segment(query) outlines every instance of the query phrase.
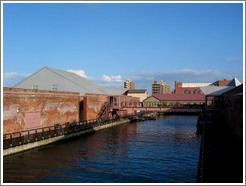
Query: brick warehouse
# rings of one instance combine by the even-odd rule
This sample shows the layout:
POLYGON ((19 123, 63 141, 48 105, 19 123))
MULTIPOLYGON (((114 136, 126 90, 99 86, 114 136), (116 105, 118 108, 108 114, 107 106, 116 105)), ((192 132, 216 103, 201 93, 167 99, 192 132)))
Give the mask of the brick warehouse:
POLYGON ((79 93, 67 92, 59 92, 40 90, 23 89, 11 88, 3 88, 3 134, 21 131, 42 127, 52 126, 55 124, 63 124, 69 122, 79 122, 79 93))
POLYGON ((106 95, 92 94, 85 94, 83 102, 83 108, 84 106, 83 112, 83 116, 84 120, 86 120, 97 119, 102 108, 108 103, 110 103, 112 108, 111 109, 111 113, 114 112, 120 115, 129 114, 134 114, 129 111, 121 110, 122 106, 129 107, 139 107, 140 105, 140 100, 139 98, 122 95, 110 96, 106 95))

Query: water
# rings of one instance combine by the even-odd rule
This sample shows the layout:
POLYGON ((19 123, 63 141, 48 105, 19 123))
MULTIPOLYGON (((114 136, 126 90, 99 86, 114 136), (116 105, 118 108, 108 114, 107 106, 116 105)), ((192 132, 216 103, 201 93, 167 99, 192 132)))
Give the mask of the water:
POLYGON ((42 182, 51 183, 150 183, 195 183, 196 179, 199 156, 200 140, 196 135, 196 128, 197 116, 161 116, 155 121, 151 120, 126 124, 106 129, 84 136, 38 148, 14 155, 3 158, 3 182, 12 182, 25 183, 29 182, 36 183, 42 182))

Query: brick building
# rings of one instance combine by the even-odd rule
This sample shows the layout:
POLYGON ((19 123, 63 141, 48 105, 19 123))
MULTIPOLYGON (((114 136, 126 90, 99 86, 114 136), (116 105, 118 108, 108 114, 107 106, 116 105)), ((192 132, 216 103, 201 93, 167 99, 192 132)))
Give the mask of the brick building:
POLYGON ((105 106, 109 107, 108 113, 107 113, 109 117, 111 117, 115 114, 121 115, 130 114, 132 113, 127 113, 120 108, 125 107, 139 107, 140 105, 140 99, 136 97, 132 97, 123 95, 113 96, 102 95, 90 94, 86 94, 84 97, 83 105, 84 109, 83 116, 84 120, 88 120, 97 119, 100 115, 101 112, 105 106), (109 104, 108 106, 106 105, 109 104))
POLYGON ((3 134, 22 131, 37 128, 52 126, 56 124, 64 124, 68 122, 79 122, 79 93, 65 92, 59 92, 39 90, 22 89, 10 88, 3 88, 3 134))
POLYGON ((152 83, 152 94, 161 94, 170 93, 170 86, 168 85, 164 82, 163 81, 162 79, 159 84, 157 81, 154 81, 153 85, 152 83))
POLYGON ((179 94, 203 94, 203 93, 201 89, 202 87, 213 86, 218 87, 233 86, 237 86, 241 83, 235 78, 231 80, 225 80, 227 79, 221 80, 219 80, 213 83, 188 83, 176 82, 175 80, 175 88, 174 93, 179 94))
POLYGON ((202 94, 202 92, 200 88, 201 87, 203 87, 211 85, 211 83, 188 83, 176 82, 175 80, 175 92, 173 93, 180 94, 202 94))

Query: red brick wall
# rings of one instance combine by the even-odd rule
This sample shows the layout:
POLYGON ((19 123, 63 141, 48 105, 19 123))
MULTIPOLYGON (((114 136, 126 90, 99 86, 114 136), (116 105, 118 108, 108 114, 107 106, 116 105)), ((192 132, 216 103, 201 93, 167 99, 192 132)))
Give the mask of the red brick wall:
POLYGON ((218 82, 218 86, 227 86, 230 82, 230 80, 219 80, 218 82))
MULTIPOLYGON (((79 93, 63 92, 59 92, 39 90, 20 89, 12 88, 3 88, 3 134, 14 132, 22 131, 27 129, 26 122, 30 121, 29 115, 33 113, 39 115, 38 120, 40 128, 41 127, 51 126, 55 124, 63 124, 69 122, 79 121, 79 93)), ((29 123, 29 128, 31 124, 33 123, 29 123)))
POLYGON ((193 91, 195 91, 195 94, 202 94, 202 92, 200 88, 198 87, 178 87, 175 89, 175 93, 180 94, 184 94, 184 91, 186 91, 186 95, 187 93, 188 95, 190 90, 190 94, 194 94, 193 91), (200 91, 200 93, 197 92, 200 91))
POLYGON ((106 95, 88 94, 87 93, 84 97, 83 106, 83 119, 86 120, 97 119, 97 117, 100 111, 104 105, 107 101, 108 99, 106 95))
MULTIPOLYGON (((84 120, 88 120, 97 119, 98 115, 102 108, 109 99, 109 96, 104 95, 90 94, 86 94, 84 97, 83 106, 84 110, 83 111, 83 118, 84 120)), ((119 97, 120 97, 121 106, 124 106, 124 102, 126 107, 139 107, 140 105, 140 98, 132 97, 128 96, 124 96, 120 95, 122 96, 113 96, 114 97, 113 100, 116 101, 117 105, 113 104, 115 107, 119 106, 119 97)), ((120 111, 116 112, 120 115, 126 114, 124 113, 126 112, 121 112, 120 111)))

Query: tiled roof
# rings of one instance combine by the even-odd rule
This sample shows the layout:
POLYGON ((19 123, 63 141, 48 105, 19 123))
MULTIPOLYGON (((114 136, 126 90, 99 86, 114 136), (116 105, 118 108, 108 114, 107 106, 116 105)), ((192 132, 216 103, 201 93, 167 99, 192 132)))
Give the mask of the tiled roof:
POLYGON ((205 95, 201 94, 176 94, 173 93, 169 94, 153 94, 152 96, 156 98, 161 101, 204 101, 205 99, 205 95))

